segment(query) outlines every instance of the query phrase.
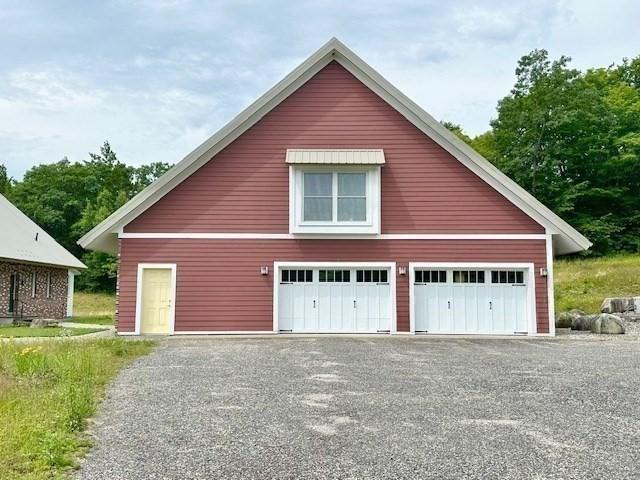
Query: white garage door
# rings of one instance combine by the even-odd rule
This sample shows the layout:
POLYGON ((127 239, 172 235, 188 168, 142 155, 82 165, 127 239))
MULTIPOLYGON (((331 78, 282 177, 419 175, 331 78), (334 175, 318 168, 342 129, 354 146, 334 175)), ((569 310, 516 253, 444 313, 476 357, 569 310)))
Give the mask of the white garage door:
POLYGON ((414 307, 414 327, 416 332, 439 333, 489 334, 525 334, 529 331, 527 270, 523 269, 473 269, 457 268, 453 269, 417 268, 413 271, 414 307))
POLYGON ((391 272, 389 268, 350 268, 346 267, 326 268, 291 268, 283 267, 279 270, 278 301, 278 327, 280 331, 301 332, 386 332, 391 330, 392 314, 392 301, 390 276, 391 272))

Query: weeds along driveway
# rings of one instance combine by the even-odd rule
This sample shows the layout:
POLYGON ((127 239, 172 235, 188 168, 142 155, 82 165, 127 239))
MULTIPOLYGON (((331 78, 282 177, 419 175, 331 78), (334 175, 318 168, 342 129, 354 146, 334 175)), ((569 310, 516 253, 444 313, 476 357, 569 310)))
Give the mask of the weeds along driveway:
POLYGON ((78 474, 81 479, 300 478, 568 478, 640 478, 639 450, 640 440, 640 342, 609 340, 399 338, 385 337, 329 337, 166 339, 151 357, 142 358, 119 375, 102 407, 95 426, 96 446, 78 474))

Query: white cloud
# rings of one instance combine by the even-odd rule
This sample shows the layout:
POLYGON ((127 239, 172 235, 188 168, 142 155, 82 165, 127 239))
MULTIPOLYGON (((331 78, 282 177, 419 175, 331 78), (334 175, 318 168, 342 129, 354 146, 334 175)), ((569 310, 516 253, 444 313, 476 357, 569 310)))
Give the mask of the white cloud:
POLYGON ((634 0, 603 2, 577 0, 460 0, 453 2, 426 0, 371 1, 364 4, 339 0, 211 3, 203 0, 118 0, 88 4, 82 9, 43 2, 2 6, 0 15, 6 27, 0 33, 0 162, 7 163, 11 174, 18 176, 35 163, 55 161, 66 155, 73 160, 81 160, 108 138, 121 159, 134 164, 161 160, 175 163, 335 34, 436 118, 457 122, 474 135, 487 129, 498 100, 511 89, 517 60, 534 48, 547 48, 553 56, 570 55, 577 67, 603 66, 640 53, 640 37, 637 33, 640 4, 634 0))

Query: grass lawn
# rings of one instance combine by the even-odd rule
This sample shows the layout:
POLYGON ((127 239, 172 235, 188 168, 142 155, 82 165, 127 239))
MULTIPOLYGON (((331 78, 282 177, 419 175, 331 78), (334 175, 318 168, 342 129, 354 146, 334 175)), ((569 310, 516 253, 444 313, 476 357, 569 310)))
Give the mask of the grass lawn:
POLYGON ((88 437, 82 433, 89 418, 93 415, 108 383, 120 369, 136 357, 150 353, 154 342, 146 341, 129 341, 122 339, 105 339, 85 342, 59 342, 34 344, 0 343, 0 479, 47 479, 64 478, 76 464, 76 459, 86 451, 90 445, 88 437))
POLYGON ((114 315, 103 315, 101 316, 90 316, 74 317, 66 319, 65 321, 76 323, 87 324, 101 325, 110 326, 114 324, 114 315))
POLYGON ((6 338, 11 337, 15 338, 28 337, 45 337, 68 336, 73 336, 87 334, 101 331, 104 329, 88 328, 73 328, 75 329, 56 327, 52 327, 32 328, 28 326, 0 326, 0 338, 6 338))
POLYGON ((640 296, 640 255, 636 254, 614 256, 590 259, 556 260, 554 270, 556 307, 556 312, 579 309, 589 313, 596 313, 600 311, 601 302, 605 297, 620 296, 640 296))
POLYGON ((115 312, 115 295, 106 293, 96 293, 76 292, 74 295, 74 314, 79 317, 96 316, 113 316, 115 312))

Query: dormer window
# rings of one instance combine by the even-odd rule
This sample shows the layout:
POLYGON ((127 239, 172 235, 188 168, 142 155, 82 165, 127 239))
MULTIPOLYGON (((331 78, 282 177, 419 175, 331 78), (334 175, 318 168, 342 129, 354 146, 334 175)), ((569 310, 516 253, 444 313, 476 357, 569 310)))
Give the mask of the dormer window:
POLYGON ((371 151, 318 150, 308 151, 295 150, 298 156, 290 154, 291 150, 287 151, 287 162, 291 164, 290 207, 290 229, 292 233, 309 233, 320 234, 351 233, 372 234, 379 233, 380 177, 380 169, 384 159, 381 151, 372 151, 380 155, 371 155, 371 151), (307 154, 307 161, 300 161, 300 152, 307 154), (364 162, 361 156, 353 152, 366 152, 364 162), (339 163, 332 163, 340 161, 340 153, 343 154, 343 161, 339 163), (349 158, 345 158, 345 152, 349 152, 349 158), (320 151, 324 155, 317 158, 320 151))

